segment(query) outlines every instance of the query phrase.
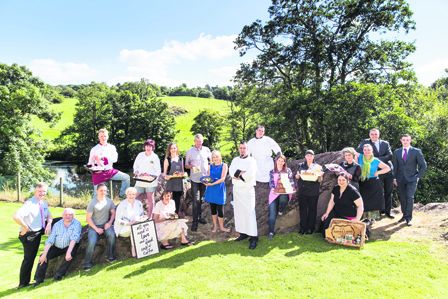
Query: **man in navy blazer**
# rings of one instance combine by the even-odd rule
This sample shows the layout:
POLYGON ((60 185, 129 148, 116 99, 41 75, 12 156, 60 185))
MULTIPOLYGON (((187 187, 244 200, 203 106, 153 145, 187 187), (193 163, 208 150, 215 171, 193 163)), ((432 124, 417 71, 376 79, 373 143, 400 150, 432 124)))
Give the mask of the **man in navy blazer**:
MULTIPOLYGON (((364 139, 360 144, 357 149, 358 154, 363 152, 363 146, 366 144, 370 144, 372 147, 374 156, 386 164, 393 170, 392 159, 392 151, 389 142, 379 139, 380 135, 380 131, 376 128, 374 128, 369 131, 369 139, 364 139)), ((390 172, 380 175, 379 178, 382 183, 384 191, 385 210, 380 212, 385 214, 389 218, 393 218, 395 217, 391 214, 392 202, 393 180, 394 178, 391 170, 390 172)))
POLYGON ((404 134, 401 138, 402 147, 396 150, 395 151, 393 156, 394 174, 395 178, 394 183, 398 188, 400 203, 403 216, 398 222, 406 221, 407 225, 411 227, 412 214, 414 201, 414 197, 417 187, 418 181, 424 174, 427 168, 427 165, 423 155, 420 149, 411 146, 411 136, 408 134, 404 134))

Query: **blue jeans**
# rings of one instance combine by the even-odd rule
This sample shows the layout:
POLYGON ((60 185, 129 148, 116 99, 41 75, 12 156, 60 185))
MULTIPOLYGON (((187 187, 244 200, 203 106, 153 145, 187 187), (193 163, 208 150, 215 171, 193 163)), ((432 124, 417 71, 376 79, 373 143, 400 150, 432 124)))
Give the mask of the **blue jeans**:
POLYGON ((270 203, 268 209, 269 213, 268 220, 269 229, 269 233, 274 233, 275 231, 275 224, 277 216, 278 211, 279 211, 283 212, 289 200, 289 198, 287 194, 280 194, 275 200, 270 203))
MULTIPOLYGON (((128 187, 130 187, 130 176, 127 174, 120 171, 114 175, 111 179, 113 181, 121 181, 121 185, 119 195, 121 198, 125 198, 125 192, 128 187)), ((97 185, 94 185, 94 190, 93 197, 97 196, 96 195, 97 185)))
MULTIPOLYGON (((90 267, 92 266, 92 260, 95 247, 97 242, 100 235, 96 231, 89 227, 88 232, 88 239, 87 243, 86 252, 83 265, 90 267)), ((116 237, 113 226, 112 225, 109 229, 105 230, 104 234, 106 238, 107 242, 107 247, 106 251, 108 259, 114 259, 115 257, 114 253, 115 249, 115 245, 116 237)), ((97 228, 104 228, 104 225, 98 225, 97 228)))

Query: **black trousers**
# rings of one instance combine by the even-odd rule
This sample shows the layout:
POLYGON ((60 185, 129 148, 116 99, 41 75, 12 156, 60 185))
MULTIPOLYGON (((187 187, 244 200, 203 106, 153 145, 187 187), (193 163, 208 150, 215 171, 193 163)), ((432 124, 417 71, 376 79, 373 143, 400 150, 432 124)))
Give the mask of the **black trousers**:
POLYGON ((19 236, 19 240, 20 240, 23 246, 24 252, 24 257, 21 265, 20 272, 20 280, 19 285, 27 285, 30 283, 31 275, 32 270, 35 258, 37 254, 41 240, 41 236, 45 232, 42 230, 38 232, 29 232, 22 236, 19 236))
POLYGON ((399 181, 398 183, 399 201, 400 199, 401 210, 403 214, 403 216, 406 221, 410 221, 412 218, 413 209, 414 201, 414 197, 417 187, 418 182, 417 181, 413 182, 403 182, 399 181))
MULTIPOLYGON (((34 278, 36 282, 43 282, 46 274, 48 264, 51 259, 58 257, 62 255, 65 255, 68 249, 68 246, 62 249, 55 246, 51 246, 47 254, 47 262, 42 264, 38 264, 34 278)), ((72 260, 68 261, 64 258, 55 274, 55 277, 63 277, 66 273, 73 260, 76 255, 79 246, 78 242, 74 247, 71 254, 72 256, 72 260)))
POLYGON ((201 208, 202 198, 205 192, 206 187, 205 185, 201 183, 191 182, 191 186, 192 198, 193 202, 192 203, 192 212, 193 216, 192 223, 193 225, 197 225, 199 220, 201 217, 201 208))
POLYGON ((390 172, 379 176, 379 180, 381 181, 383 188, 384 192, 385 208, 384 213, 388 214, 388 216, 391 212, 392 206, 392 202, 393 182, 393 177, 392 172, 390 172))
POLYGON ((300 222, 300 226, 301 230, 305 230, 305 231, 309 230, 314 231, 316 222, 317 206, 319 195, 311 196, 303 195, 299 195, 298 199, 299 201, 300 222))
POLYGON ((175 203, 175 213, 178 214, 179 214, 181 199, 183 192, 184 191, 172 191, 172 196, 175 203))

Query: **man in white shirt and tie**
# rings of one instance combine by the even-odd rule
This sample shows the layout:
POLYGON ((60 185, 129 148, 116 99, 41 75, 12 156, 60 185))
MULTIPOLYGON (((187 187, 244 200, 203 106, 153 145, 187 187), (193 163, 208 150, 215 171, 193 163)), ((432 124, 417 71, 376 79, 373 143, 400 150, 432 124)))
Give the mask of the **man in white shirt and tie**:
POLYGON ((13 218, 16 223, 20 225, 19 239, 23 246, 24 252, 24 256, 20 270, 20 280, 18 288, 22 288, 28 286, 30 281, 33 264, 39 248, 42 234, 44 233, 48 235, 51 230, 52 217, 48 208, 48 204, 45 199, 47 192, 47 184, 41 182, 36 184, 33 197, 26 201, 22 207, 16 212, 13 218))

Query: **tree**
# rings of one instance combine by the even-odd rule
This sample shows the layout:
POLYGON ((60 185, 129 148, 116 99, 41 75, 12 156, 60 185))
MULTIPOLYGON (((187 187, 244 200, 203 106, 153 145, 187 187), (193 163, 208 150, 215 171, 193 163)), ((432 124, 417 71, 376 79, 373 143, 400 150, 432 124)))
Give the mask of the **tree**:
POLYGON ((218 148, 221 137, 221 134, 223 126, 223 118, 218 112, 207 110, 203 110, 194 118, 194 122, 192 126, 190 131, 194 134, 202 134, 204 137, 204 145, 214 149, 218 148))
POLYGON ((331 131, 334 124, 326 121, 330 111, 329 107, 339 107, 333 101, 341 98, 341 89, 351 92, 345 85, 352 82, 389 84, 397 86, 414 78, 411 65, 404 60, 415 49, 412 44, 396 40, 373 40, 370 34, 413 29, 415 25, 411 18, 412 14, 407 3, 403 0, 373 0, 367 1, 333 0, 314 1, 310 0, 273 0, 269 9, 270 19, 264 24, 259 20, 243 28, 235 42, 241 56, 254 49, 260 54, 250 63, 242 64, 236 75, 236 81, 240 87, 249 86, 256 87, 255 99, 247 108, 251 114, 255 115, 269 128, 276 128, 273 137, 279 140, 287 140, 296 146, 289 146, 290 153, 302 153, 307 147, 320 151, 336 150, 340 143, 335 143, 331 131))
POLYGON ((104 84, 93 83, 78 92, 79 101, 76 108, 74 123, 62 133, 58 141, 63 146, 58 150, 77 161, 86 161, 91 147, 98 142, 97 137, 97 132, 101 127, 109 130, 109 141, 116 146, 120 157, 119 162, 130 166, 138 152, 142 150, 142 143, 148 138, 155 139, 157 146, 156 152, 161 155, 169 142, 174 138, 175 132, 174 128, 175 124, 174 116, 170 112, 167 104, 154 96, 159 92, 142 79, 140 82, 128 82, 111 88, 104 84))
POLYGON ((16 175, 19 171, 22 177, 23 187, 29 187, 38 181, 49 179, 50 173, 43 168, 43 164, 46 151, 46 147, 44 142, 38 140, 39 133, 31 125, 31 117, 35 116, 47 121, 55 121, 56 115, 49 110, 49 101, 44 97, 43 92, 47 87, 44 83, 32 75, 30 71, 24 67, 16 64, 10 65, 0 64, 0 104, 2 108, 0 111, 0 140, 2 141, 0 145, 0 175, 16 175))

